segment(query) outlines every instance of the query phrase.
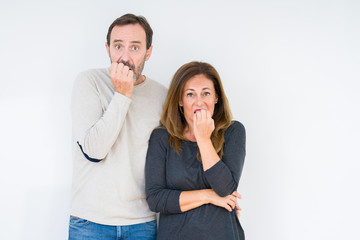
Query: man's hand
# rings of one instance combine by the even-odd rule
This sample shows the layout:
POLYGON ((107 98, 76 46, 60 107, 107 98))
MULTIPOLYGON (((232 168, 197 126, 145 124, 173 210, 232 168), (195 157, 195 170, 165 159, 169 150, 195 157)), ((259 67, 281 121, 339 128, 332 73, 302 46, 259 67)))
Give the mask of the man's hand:
POLYGON ((115 91, 129 98, 132 96, 134 85, 134 79, 133 81, 134 76, 134 72, 127 66, 122 63, 113 62, 110 67, 109 69, 111 81, 115 89, 115 91))

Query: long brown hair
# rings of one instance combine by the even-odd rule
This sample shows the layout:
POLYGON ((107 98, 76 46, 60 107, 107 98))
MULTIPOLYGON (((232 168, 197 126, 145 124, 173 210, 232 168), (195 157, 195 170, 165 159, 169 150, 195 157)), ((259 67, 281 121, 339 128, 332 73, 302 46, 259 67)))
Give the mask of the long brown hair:
POLYGON ((207 78, 213 82, 218 101, 214 110, 213 117, 215 125, 215 129, 212 133, 211 138, 212 143, 217 153, 222 157, 223 151, 222 147, 224 142, 224 134, 226 129, 231 125, 232 117, 231 111, 218 73, 212 65, 202 62, 193 61, 180 67, 174 75, 171 81, 161 117, 161 123, 166 129, 170 135, 169 142, 178 154, 180 151, 180 140, 187 140, 184 136, 184 131, 187 125, 182 109, 179 105, 182 98, 184 87, 187 81, 194 76, 202 74, 207 78))

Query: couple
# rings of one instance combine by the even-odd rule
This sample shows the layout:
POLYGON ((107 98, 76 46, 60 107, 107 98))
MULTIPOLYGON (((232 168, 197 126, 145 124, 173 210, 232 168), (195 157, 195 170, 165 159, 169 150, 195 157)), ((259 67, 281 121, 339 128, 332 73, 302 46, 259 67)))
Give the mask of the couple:
POLYGON ((218 73, 210 64, 198 62, 187 63, 178 69, 172 80, 168 91, 163 86, 143 75, 142 70, 152 51, 152 29, 144 17, 127 14, 115 20, 110 26, 107 35, 106 49, 111 60, 110 68, 90 70, 79 74, 74 84, 71 107, 73 132, 72 142, 73 150, 73 182, 68 239, 244 239, 244 234, 236 214, 237 198, 242 197, 236 192, 245 158, 245 131, 242 124, 232 120, 231 112, 218 73), (160 212, 159 227, 158 232, 154 212, 160 212))

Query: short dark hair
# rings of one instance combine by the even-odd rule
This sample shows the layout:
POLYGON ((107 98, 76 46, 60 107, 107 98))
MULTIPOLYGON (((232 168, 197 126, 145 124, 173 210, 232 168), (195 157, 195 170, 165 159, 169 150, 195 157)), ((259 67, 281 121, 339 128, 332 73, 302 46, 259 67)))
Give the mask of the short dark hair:
POLYGON ((107 37, 107 45, 110 46, 110 37, 112 30, 115 26, 120 26, 132 24, 140 24, 143 28, 145 30, 146 38, 146 48, 149 49, 149 48, 152 44, 152 39, 153 31, 145 17, 141 16, 137 16, 133 14, 128 13, 114 20, 114 21, 110 26, 108 30, 107 37))

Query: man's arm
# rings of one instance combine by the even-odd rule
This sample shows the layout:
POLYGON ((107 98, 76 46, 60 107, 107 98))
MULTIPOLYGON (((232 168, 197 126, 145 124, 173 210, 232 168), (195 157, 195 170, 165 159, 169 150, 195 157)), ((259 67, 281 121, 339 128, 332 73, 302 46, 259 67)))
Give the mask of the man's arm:
MULTIPOLYGON (((130 98, 115 91, 115 92, 106 110, 104 110, 101 104, 101 94, 95 81, 93 76, 81 72, 75 81, 73 90, 71 107, 73 130, 73 134, 77 143, 85 158, 93 162, 98 162, 105 158, 118 137, 120 131, 122 127, 131 102, 130 98)), ((130 84, 133 84, 132 79, 130 84)))

